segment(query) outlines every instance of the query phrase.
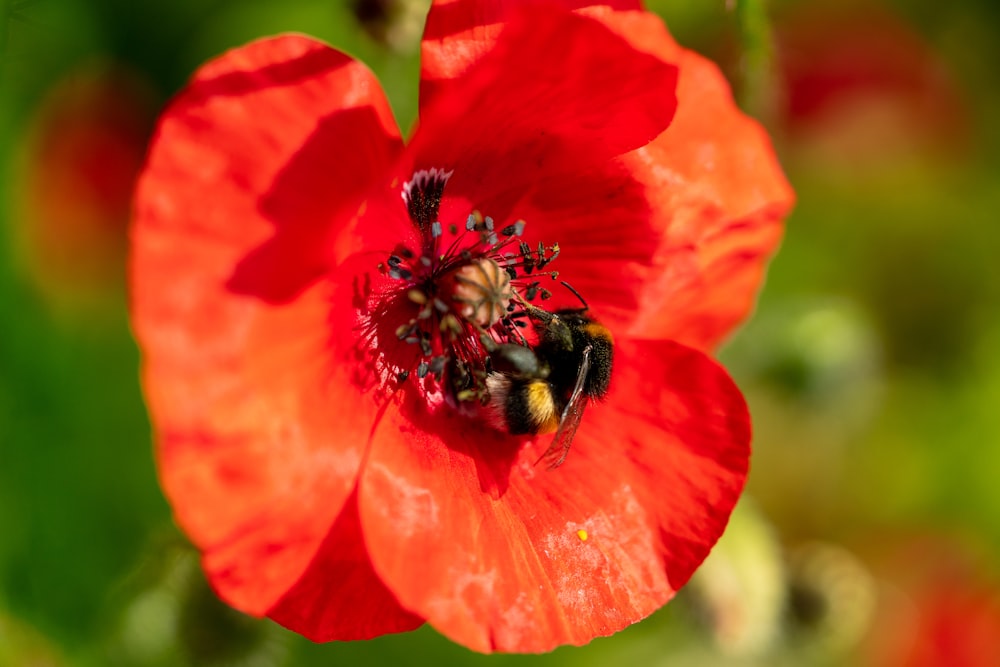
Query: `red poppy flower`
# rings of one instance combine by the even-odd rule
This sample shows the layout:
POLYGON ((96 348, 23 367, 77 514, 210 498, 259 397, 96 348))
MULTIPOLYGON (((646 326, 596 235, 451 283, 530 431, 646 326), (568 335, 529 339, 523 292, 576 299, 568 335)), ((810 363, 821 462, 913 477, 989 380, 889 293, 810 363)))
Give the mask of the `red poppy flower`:
MULTIPOLYGON (((133 321, 144 355, 143 382, 156 433, 162 482, 181 525, 201 550, 208 577, 223 599, 250 614, 265 615, 314 640, 365 638, 430 624, 475 650, 542 651, 614 632, 659 608, 684 584, 721 533, 746 478, 750 427, 743 398, 723 370, 703 353, 746 313, 792 197, 762 130, 736 110, 715 67, 674 45, 659 21, 635 6, 571 13, 549 4, 503 11, 496 3, 436 3, 425 28, 421 125, 404 147, 378 84, 364 65, 301 35, 266 39, 235 50, 202 68, 162 118, 137 192, 132 261, 133 321), (500 369, 496 345, 534 345, 547 313, 581 307, 572 285, 616 342, 607 397, 588 406, 566 461, 554 471, 536 463, 552 436, 514 436, 490 424, 490 388, 500 369)), ((573 376, 562 360, 544 383, 573 376)), ((547 396, 561 407, 566 394, 552 389, 547 396)))

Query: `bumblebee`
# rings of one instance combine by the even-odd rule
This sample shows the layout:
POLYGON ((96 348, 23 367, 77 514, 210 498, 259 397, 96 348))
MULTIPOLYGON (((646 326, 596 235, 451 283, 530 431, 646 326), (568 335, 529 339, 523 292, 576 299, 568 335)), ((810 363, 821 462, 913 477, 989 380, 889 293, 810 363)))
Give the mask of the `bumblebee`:
POLYGON ((552 443, 536 463, 546 462, 548 469, 559 467, 566 458, 586 407, 590 400, 604 398, 609 387, 613 357, 613 341, 610 331, 587 315, 587 308, 549 311, 532 306, 527 309, 540 338, 534 347, 509 343, 498 345, 489 354, 491 371, 486 378, 486 386, 489 393, 486 416, 494 427, 514 435, 555 433, 552 443))

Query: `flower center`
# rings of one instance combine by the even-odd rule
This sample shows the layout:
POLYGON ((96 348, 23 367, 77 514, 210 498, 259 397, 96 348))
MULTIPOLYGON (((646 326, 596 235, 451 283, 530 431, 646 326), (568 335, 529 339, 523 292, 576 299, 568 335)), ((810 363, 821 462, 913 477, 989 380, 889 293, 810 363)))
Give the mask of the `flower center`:
POLYGON ((430 391, 440 390, 444 399, 455 406, 472 405, 488 400, 487 377, 490 372, 490 352, 505 344, 530 345, 525 335, 530 313, 540 310, 530 302, 551 298, 551 292, 542 285, 543 281, 556 279, 559 273, 546 268, 560 253, 558 244, 530 246, 521 237, 527 224, 521 219, 498 230, 493 219, 474 209, 467 217, 462 228, 453 222, 444 227, 438 217, 444 190, 453 172, 438 169, 418 170, 401 190, 407 213, 421 236, 419 250, 400 244, 376 268, 391 284, 375 297, 364 326, 365 339, 374 352, 382 381, 419 382, 430 391))

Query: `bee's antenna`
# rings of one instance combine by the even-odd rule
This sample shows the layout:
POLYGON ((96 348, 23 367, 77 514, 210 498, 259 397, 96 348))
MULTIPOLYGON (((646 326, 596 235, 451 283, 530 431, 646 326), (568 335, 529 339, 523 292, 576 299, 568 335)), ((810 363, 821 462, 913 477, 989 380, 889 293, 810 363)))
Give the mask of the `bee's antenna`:
POLYGON ((589 310, 589 306, 585 300, 577 290, 571 286, 568 282, 564 281, 560 281, 562 285, 574 294, 579 300, 583 306, 583 311, 589 310))

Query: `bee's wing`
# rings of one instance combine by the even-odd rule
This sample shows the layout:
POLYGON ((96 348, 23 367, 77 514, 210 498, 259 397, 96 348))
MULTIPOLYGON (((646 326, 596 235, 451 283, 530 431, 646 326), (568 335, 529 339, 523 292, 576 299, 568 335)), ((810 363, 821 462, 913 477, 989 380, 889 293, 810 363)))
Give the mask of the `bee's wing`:
POLYGON ((567 456, 576 432, 581 422, 584 410, 588 402, 587 398, 582 392, 591 366, 590 357, 592 348, 589 344, 583 351, 580 366, 573 391, 561 415, 559 425, 551 444, 538 460, 535 465, 545 460, 548 469, 553 469, 561 465, 565 460, 567 456))

